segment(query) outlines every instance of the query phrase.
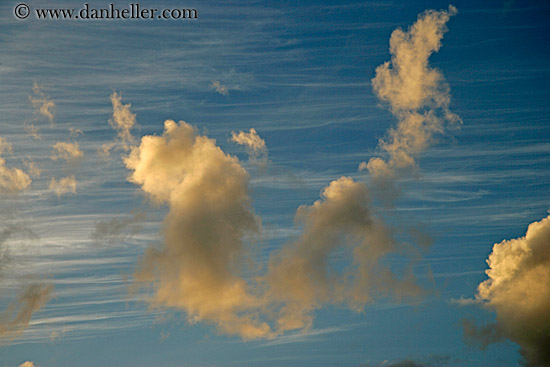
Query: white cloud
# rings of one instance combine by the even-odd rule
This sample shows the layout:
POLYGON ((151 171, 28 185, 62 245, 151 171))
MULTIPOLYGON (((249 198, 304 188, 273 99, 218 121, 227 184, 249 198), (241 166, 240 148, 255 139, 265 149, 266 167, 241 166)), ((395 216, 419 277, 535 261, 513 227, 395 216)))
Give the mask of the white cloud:
POLYGON ((296 214, 296 221, 303 226, 302 234, 296 241, 288 244, 279 252, 271 256, 266 281, 270 287, 269 294, 274 303, 282 303, 277 320, 277 327, 281 331, 311 327, 313 322, 312 312, 325 304, 347 304, 350 308, 359 311, 368 303, 381 296, 393 298, 399 300, 404 297, 418 297, 422 292, 411 273, 406 272, 403 278, 396 274, 382 261, 387 255, 404 250, 404 246, 394 241, 390 230, 371 212, 368 189, 364 183, 357 182, 348 177, 342 177, 328 185, 322 192, 322 199, 309 206, 304 205, 299 207, 296 214), (344 270, 338 271, 330 265, 330 259, 337 251, 349 250, 351 261, 344 270))
POLYGON ((36 110, 37 114, 47 118, 51 125, 54 125, 55 111, 56 106, 54 102, 42 91, 43 87, 37 83, 34 83, 32 90, 33 90, 34 95, 29 97, 29 99, 36 110))
POLYGON ((184 309, 190 322, 202 321, 214 324, 223 332, 241 336, 246 339, 270 336, 270 328, 266 323, 259 321, 256 313, 260 300, 252 294, 247 283, 241 276, 247 251, 243 242, 245 237, 257 235, 260 230, 260 221, 252 211, 248 194, 249 176, 237 159, 224 153, 213 140, 201 135, 190 124, 168 120, 164 124, 164 133, 160 136, 149 135, 142 138, 139 146, 134 147, 125 161, 126 166, 132 170, 129 180, 141 186, 142 190, 155 202, 168 205, 170 210, 165 219, 164 243, 162 248, 149 247, 136 276, 137 281, 155 284, 155 293, 152 301, 153 305, 184 309))
POLYGON ((215 90, 219 94, 227 96, 229 94, 228 90, 226 86, 221 84, 220 81, 215 80, 217 81, 211 81, 211 88, 215 90))
POLYGON ((475 330, 470 330, 470 334, 486 334, 496 340, 500 337, 506 337, 520 345, 522 354, 525 358, 529 366, 550 366, 550 216, 539 221, 531 223, 524 237, 503 241, 494 245, 493 250, 487 261, 489 268, 486 272, 489 278, 480 284, 476 298, 488 308, 495 311, 497 316, 497 323, 475 330))
MULTIPOLYGON (((28 188, 32 181, 27 173, 18 168, 10 168, 6 167, 6 162, 4 158, 0 157, 0 193, 9 194, 15 194, 28 188)), ((12 145, 0 136, 0 154, 7 153, 12 153, 12 145)))
POLYGON ((256 163, 267 164, 267 160, 268 152, 267 147, 265 142, 258 134, 254 128, 251 128, 248 133, 243 131, 238 132, 240 133, 232 132, 231 135, 231 140, 237 144, 245 146, 249 156, 250 162, 256 163))
POLYGON ((60 197, 66 194, 76 194, 77 181, 74 176, 68 176, 57 180, 54 178, 51 179, 49 186, 49 190, 53 191, 60 197))
POLYGON ((131 104, 124 104, 121 102, 122 96, 115 92, 110 96, 110 98, 113 108, 113 114, 109 121, 110 126, 117 132, 117 136, 123 150, 129 150, 131 145, 134 143, 134 138, 131 132, 136 126, 136 114, 131 112, 131 104))
POLYGON ((35 363, 31 361, 28 361, 24 362, 17 367, 38 367, 38 366, 34 364, 35 363))
POLYGON ((68 165, 73 165, 79 162, 83 158, 83 153, 80 149, 78 142, 57 142, 52 146, 53 152, 51 158, 53 160, 57 160, 62 159, 66 161, 68 165))
POLYGON ((397 28, 391 35, 390 44, 391 61, 385 62, 376 69, 376 76, 372 79, 373 89, 380 100, 389 104, 390 111, 398 120, 398 126, 389 130, 387 136, 379 141, 379 148, 389 155, 388 160, 377 157, 360 164, 359 169, 367 169, 376 178, 388 180, 392 178, 398 170, 415 168, 415 157, 433 143, 436 135, 443 133, 448 124, 455 125, 460 122, 460 118, 449 110, 450 99, 448 86, 440 72, 436 69, 429 67, 428 60, 431 54, 438 51, 441 46, 441 40, 446 30, 446 24, 450 17, 458 12, 451 4, 448 11, 427 11, 419 16, 418 20, 406 31, 397 28))

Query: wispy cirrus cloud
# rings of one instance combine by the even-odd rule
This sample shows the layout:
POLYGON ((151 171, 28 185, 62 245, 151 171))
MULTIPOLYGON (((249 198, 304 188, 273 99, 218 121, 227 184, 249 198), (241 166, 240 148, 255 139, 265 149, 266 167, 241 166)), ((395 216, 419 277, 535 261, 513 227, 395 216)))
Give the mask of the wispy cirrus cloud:
MULTIPOLYGON (((10 264, 12 259, 10 253, 10 246, 9 242, 14 239, 35 240, 39 237, 31 230, 31 229, 19 221, 15 221, 15 222, 7 224, 4 227, 0 232, 0 282, 4 275, 5 270, 10 264)), ((8 222, 4 217, 3 219, 4 223, 8 222)))

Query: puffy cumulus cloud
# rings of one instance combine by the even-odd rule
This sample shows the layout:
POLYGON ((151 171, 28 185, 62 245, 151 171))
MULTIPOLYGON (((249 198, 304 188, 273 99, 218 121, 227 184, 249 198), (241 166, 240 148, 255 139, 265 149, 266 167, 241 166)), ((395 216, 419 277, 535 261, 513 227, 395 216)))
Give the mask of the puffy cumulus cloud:
POLYGON ((53 289, 53 285, 37 284, 31 284, 25 288, 23 292, 19 295, 17 304, 13 302, 4 313, 0 317, 0 339, 12 340, 18 336, 27 328, 34 313, 36 312, 46 304, 50 298, 53 289), (18 309, 16 314, 13 317, 14 311, 18 309))
POLYGON ((267 162, 268 150, 265 142, 258 134, 254 128, 251 128, 248 133, 243 131, 238 132, 240 133, 232 132, 231 135, 231 140, 236 143, 245 147, 249 155, 250 160, 255 163, 261 163, 266 164, 267 162))
POLYGON ((77 181, 74 176, 68 176, 57 180, 54 178, 51 179, 49 186, 49 190, 55 192, 58 197, 60 197, 66 194, 76 194, 77 181))
POLYGON ((6 167, 6 162, 4 158, 0 157, 0 192, 4 194, 15 194, 28 188, 32 181, 29 176, 29 175, 24 172, 18 168, 10 168, 6 167))
POLYGON ((0 193, 15 194, 28 188, 32 181, 27 173, 24 172, 18 168, 9 168, 5 166, 5 160, 0 157, 0 193))
POLYGON ((263 152, 267 150, 265 142, 257 133, 255 129, 251 128, 248 133, 241 131, 238 134, 232 131, 232 141, 238 144, 243 145, 248 148, 256 152, 263 152))
POLYGON ((226 86, 221 84, 219 80, 218 82, 216 79, 216 81, 212 81, 210 87, 215 90, 219 94, 227 96, 229 94, 228 90, 226 86))
POLYGON ((248 190, 249 176, 237 159, 224 153, 211 138, 199 135, 195 128, 182 121, 178 123, 169 120, 164 123, 164 133, 160 136, 144 136, 139 146, 134 147, 124 163, 132 172, 128 180, 141 186, 142 190, 155 202, 169 205, 169 212, 164 221, 164 245, 160 248, 152 247, 148 249, 136 274, 137 281, 153 283, 155 291, 152 301, 155 305, 185 310, 190 322, 204 321, 216 325, 220 331, 249 339, 270 336, 270 328, 267 323, 260 321, 257 309, 261 302, 240 274, 248 268, 245 260, 248 256, 244 241, 247 236, 254 237, 260 230, 260 221, 252 212, 248 190))
POLYGON ((33 363, 35 362, 30 361, 26 361, 24 362, 17 367, 39 367, 33 363))
POLYGON ((62 159, 66 161, 70 165, 74 165, 78 163, 83 157, 83 153, 80 149, 78 142, 57 142, 52 146, 53 152, 51 158, 53 160, 58 160, 62 159))
POLYGON ((374 91, 380 100, 389 104, 390 111, 398 120, 398 126, 389 130, 387 136, 379 141, 379 148, 388 154, 388 160, 376 157, 360 164, 359 169, 367 169, 376 179, 391 179, 398 170, 414 168, 415 164, 415 156, 427 148, 433 141, 436 134, 442 133, 447 125, 460 123, 460 118, 449 110, 450 98, 448 85, 444 80, 443 75, 436 69, 429 67, 428 62, 429 56, 441 48, 441 40, 446 30, 446 23, 458 10, 450 5, 448 11, 427 11, 419 16, 418 20, 406 31, 397 28, 391 35, 390 44, 391 60, 379 66, 372 81, 374 91))
POLYGON ((56 106, 54 102, 42 91, 43 87, 38 84, 39 83, 34 83, 32 90, 33 90, 34 95, 29 97, 30 102, 36 110, 37 114, 47 118, 51 125, 54 125, 55 111, 56 106))
POLYGON ((398 298, 419 295, 421 291, 411 276, 401 277, 394 273, 381 261, 386 255, 400 251, 400 245, 393 240, 391 233, 380 220, 374 216, 369 206, 369 194, 366 185, 347 177, 343 177, 330 183, 322 192, 322 199, 309 206, 299 206, 296 215, 296 221, 303 226, 302 234, 296 241, 288 244, 279 252, 271 257, 268 272, 265 278, 269 288, 269 296, 274 302, 282 304, 277 321, 277 327, 282 331, 312 326, 312 311, 327 303, 345 303, 355 310, 361 310, 365 304, 379 296, 398 298), (351 253, 351 263, 342 271, 330 266, 331 258, 337 251, 346 249, 351 253))
MULTIPOLYGON (((9 194, 15 194, 29 187, 32 181, 27 173, 18 168, 10 168, 6 167, 6 162, 4 158, 0 157, 0 193, 9 194)), ((0 154, 12 152, 12 145, 0 136, 0 154)))
POLYGON ((489 278, 479 285, 476 298, 482 301, 486 307, 496 312, 496 323, 468 332, 470 334, 486 335, 488 342, 497 341, 504 336, 520 345, 522 354, 528 366, 546 367, 550 366, 550 216, 538 222, 530 223, 525 236, 496 243, 487 261, 489 268, 486 272, 489 278))

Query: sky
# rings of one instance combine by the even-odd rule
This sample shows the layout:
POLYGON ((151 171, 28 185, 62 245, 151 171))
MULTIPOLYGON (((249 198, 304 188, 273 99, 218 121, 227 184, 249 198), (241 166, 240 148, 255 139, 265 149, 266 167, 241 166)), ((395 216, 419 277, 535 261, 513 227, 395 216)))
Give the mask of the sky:
MULTIPOLYGON (((550 5, 543 1, 193 1, 139 1, 141 8, 196 9, 197 19, 38 19, 36 9, 83 9, 86 1, 27 1, 28 18, 16 18, 19 1, 5 0, 0 7, 0 367, 129 366, 381 367, 550 366, 550 21, 550 5)), ((95 1, 87 7, 108 8, 110 2, 95 1)), ((113 6, 124 10, 131 3, 113 0, 113 6)))

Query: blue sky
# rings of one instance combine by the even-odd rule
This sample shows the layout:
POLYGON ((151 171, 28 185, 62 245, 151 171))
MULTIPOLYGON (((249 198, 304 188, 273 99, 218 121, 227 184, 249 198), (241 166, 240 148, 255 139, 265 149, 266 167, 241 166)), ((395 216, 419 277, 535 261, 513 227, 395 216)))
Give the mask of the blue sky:
MULTIPOLYGON (((451 101, 442 105, 431 101, 416 109, 422 113, 434 108, 445 128, 414 153, 415 168, 396 169, 384 184, 398 190, 388 203, 372 171, 357 169, 360 163, 379 157, 390 163, 391 156, 378 142, 397 126, 405 111, 372 89, 377 68, 392 58, 389 47, 391 33, 401 27, 405 31, 428 9, 449 11, 449 1, 180 1, 140 2, 143 7, 196 8, 200 17, 195 20, 19 20, 12 14, 17 1, 4 1, 0 6, 0 136, 12 147, 3 149, 5 169, 22 169, 32 182, 17 192, 3 192, 0 199, 0 321, 4 326, 14 319, 25 305, 16 299, 34 284, 48 294, 17 331, 0 331, 0 367, 17 367, 27 361, 37 366, 521 366, 521 351, 534 345, 517 331, 501 301, 495 269, 492 291, 484 296, 477 287, 488 278, 486 261, 496 243, 525 236, 530 223, 542 223, 550 208, 550 7, 542 1, 452 1, 458 12, 445 22, 441 48, 429 56, 428 70, 437 70, 443 78, 435 86, 449 85, 449 91, 430 91, 451 101), (341 232, 331 241, 330 225, 315 225, 314 202, 330 203, 320 192, 344 175, 353 179, 359 193, 365 187, 370 198, 367 210, 390 234, 398 249, 379 260, 368 276, 373 284, 383 278, 381 268, 394 272, 399 280, 413 279, 408 289, 420 289, 413 297, 398 297, 404 293, 402 284, 391 285, 380 280, 380 288, 368 293, 370 299, 355 310, 349 305, 354 295, 321 287, 314 306, 287 294, 296 305, 313 308, 305 312, 313 321, 309 327, 292 328, 246 341, 223 328, 226 316, 197 306, 206 313, 193 317, 188 301, 193 297, 173 288, 174 299, 161 299, 158 290, 178 284, 170 270, 157 269, 158 277, 135 285, 148 248, 177 248, 194 235, 186 232, 171 240, 171 228, 185 227, 186 218, 203 218, 199 223, 215 234, 225 223, 240 230, 261 222, 261 229, 239 243, 245 249, 239 274, 228 267, 236 282, 253 284, 258 276, 273 286, 269 268, 280 254, 307 258, 326 239, 335 246, 327 261, 334 274, 344 274, 353 244, 339 246, 349 239, 341 232), (194 137, 209 136, 224 153, 211 153, 227 171, 211 173, 215 181, 233 175, 247 194, 241 200, 229 198, 228 207, 252 213, 254 219, 243 220, 231 210, 181 203, 172 172, 198 173, 193 167, 212 162, 198 154, 194 161, 187 154, 167 163, 160 152, 152 162, 167 169, 151 189, 143 183, 154 176, 137 177, 138 158, 127 164, 130 151, 145 152, 142 136, 153 136, 159 144, 170 140, 164 129, 166 119, 195 126, 194 137), (464 336, 463 319, 478 326, 493 325, 501 340, 482 349, 475 345, 480 338, 464 336), (258 159, 248 159, 252 149, 232 142, 232 133, 254 129, 265 144, 258 159), (116 96, 130 121, 135 113, 131 141, 124 141, 111 126, 118 126, 111 97, 116 96), (51 179, 75 178, 75 187, 56 195, 51 179), (66 160, 54 146, 58 142, 72 144, 66 160), (450 124, 441 113, 448 109, 462 120, 450 124), (97 153, 104 144, 113 144, 109 159, 97 153), (299 206, 311 221, 294 222, 299 206), (28 134, 32 126, 39 129, 39 139, 28 134), (157 189, 169 198, 151 199, 157 189), (32 161, 41 171, 39 176, 29 165, 32 161)), ((274 331, 279 319, 270 314, 290 300, 259 290, 260 304, 239 305, 240 317, 248 312, 266 321, 274 331)), ((209 259, 204 264, 190 257, 190 252, 155 265, 183 273, 181 280, 193 273, 178 266, 212 267, 209 259)), ((28 1, 30 7, 82 8, 84 1, 28 1)), ((541 229, 540 241, 517 240, 550 254, 550 237, 541 229)), ((533 285, 532 274, 510 280, 513 291, 533 285)), ((281 290, 299 288, 294 272, 273 272, 289 282, 281 290)), ((541 263, 543 298, 550 262, 541 263)), ((190 192, 207 197, 213 193, 204 184, 190 192)), ((226 236, 209 248, 223 252, 226 236)), ((539 316, 540 324, 549 326, 547 316, 539 316)))

